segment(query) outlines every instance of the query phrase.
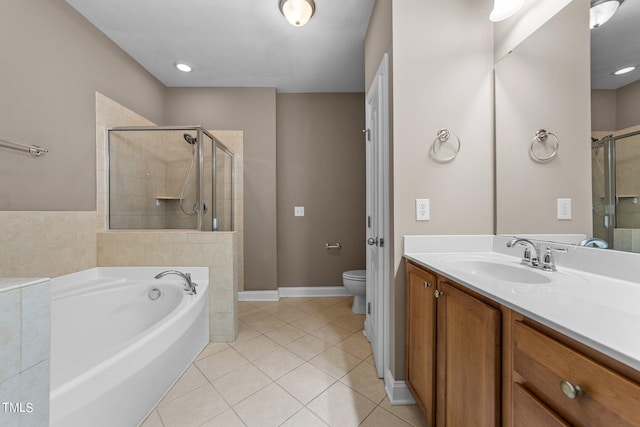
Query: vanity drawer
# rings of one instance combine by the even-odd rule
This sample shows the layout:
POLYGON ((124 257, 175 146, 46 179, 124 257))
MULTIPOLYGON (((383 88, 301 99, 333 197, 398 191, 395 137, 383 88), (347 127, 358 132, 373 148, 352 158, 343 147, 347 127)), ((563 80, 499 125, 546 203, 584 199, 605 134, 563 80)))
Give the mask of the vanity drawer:
POLYGON ((540 427, 570 427, 570 425, 563 420, 552 410, 543 403, 534 395, 520 384, 515 383, 513 393, 514 417, 513 427, 529 427, 533 426, 540 427))
POLYGON ((524 386, 565 419, 576 426, 605 427, 640 426, 640 385, 540 332, 520 322, 515 322, 513 332, 514 340, 513 371, 522 377, 524 386), (577 391, 575 398, 567 397, 561 387, 561 381, 566 381, 565 390, 569 395, 572 387, 577 391), (579 388, 584 392, 581 396, 579 388))

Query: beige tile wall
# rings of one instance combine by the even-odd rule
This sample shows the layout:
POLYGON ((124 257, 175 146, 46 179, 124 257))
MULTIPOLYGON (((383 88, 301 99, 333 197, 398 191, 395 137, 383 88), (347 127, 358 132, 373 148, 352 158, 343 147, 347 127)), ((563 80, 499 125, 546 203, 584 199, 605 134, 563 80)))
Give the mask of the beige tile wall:
POLYGON ((0 402, 21 403, 23 411, 4 408, 0 412, 0 426, 35 426, 48 425, 49 412, 50 336, 50 281, 46 280, 24 285, 16 289, 12 286, 3 288, 2 280, 0 280, 0 330, 2 338, 2 346, 0 346, 0 358, 3 362, 0 366, 0 402), (27 403, 31 405, 32 412, 25 411, 27 403))
POLYGON ((0 211, 0 273, 0 277, 54 277, 94 267, 96 266, 96 212, 43 212, 21 211, 0 211))

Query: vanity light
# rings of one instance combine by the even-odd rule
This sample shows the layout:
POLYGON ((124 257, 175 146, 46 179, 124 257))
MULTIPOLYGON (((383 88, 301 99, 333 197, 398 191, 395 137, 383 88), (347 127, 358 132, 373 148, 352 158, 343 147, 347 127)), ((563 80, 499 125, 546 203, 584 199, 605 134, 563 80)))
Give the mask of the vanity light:
POLYGON ((613 72, 614 75, 622 75, 630 72, 636 69, 636 66, 628 66, 623 68, 616 70, 618 71, 613 72))
POLYGON ((183 62, 176 62, 174 64, 177 69, 183 72, 187 72, 187 73, 192 71, 192 67, 188 64, 183 62))
POLYGON ((614 15, 621 3, 621 1, 617 0, 609 0, 595 4, 590 9, 590 29, 593 29, 602 25, 608 21, 614 15))
POLYGON ((494 7, 489 17, 492 22, 497 22, 502 21, 512 16, 521 9, 524 3, 524 0, 494 0, 494 7))
POLYGON ((313 15, 315 11, 315 5, 314 0, 281 0, 279 6, 280 10, 287 20, 290 23, 294 26, 299 27, 305 25, 313 15))

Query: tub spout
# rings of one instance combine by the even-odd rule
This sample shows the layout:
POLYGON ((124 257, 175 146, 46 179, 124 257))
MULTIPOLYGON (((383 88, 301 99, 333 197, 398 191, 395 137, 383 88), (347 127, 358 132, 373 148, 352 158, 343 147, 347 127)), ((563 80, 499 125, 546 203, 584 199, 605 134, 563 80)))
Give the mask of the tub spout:
POLYGON ((196 295, 196 289, 197 284, 194 282, 192 282, 190 273, 184 273, 177 270, 166 270, 156 275, 154 279, 158 279, 166 275, 173 274, 177 275, 181 277, 185 280, 185 286, 184 291, 191 295, 196 295))

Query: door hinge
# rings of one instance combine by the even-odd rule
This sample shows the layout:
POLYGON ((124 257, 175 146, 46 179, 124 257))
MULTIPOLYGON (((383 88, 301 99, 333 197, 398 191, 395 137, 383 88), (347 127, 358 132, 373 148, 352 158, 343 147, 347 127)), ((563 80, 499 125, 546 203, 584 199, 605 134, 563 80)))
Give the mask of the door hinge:
POLYGON ((367 308, 367 314, 371 314, 371 304, 369 301, 367 308))
POLYGON ((367 219, 367 228, 371 228, 371 216, 368 216, 367 219))
POLYGON ((384 239, 382 238, 379 239, 379 243, 378 245, 379 247, 383 247, 384 245, 384 239))
POLYGON ((366 136, 366 140, 369 141, 371 141, 371 130, 369 129, 364 130, 362 131, 364 132, 366 136))

